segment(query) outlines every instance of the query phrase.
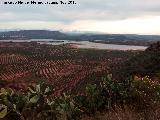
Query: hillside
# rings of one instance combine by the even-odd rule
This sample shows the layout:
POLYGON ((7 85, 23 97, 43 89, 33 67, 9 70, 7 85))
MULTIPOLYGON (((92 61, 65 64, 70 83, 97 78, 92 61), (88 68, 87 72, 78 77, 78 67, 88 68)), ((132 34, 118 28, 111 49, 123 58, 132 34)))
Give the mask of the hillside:
POLYGON ((158 120, 160 111, 159 112, 160 104, 160 86, 159 81, 160 59, 159 42, 153 44, 145 51, 121 51, 99 50, 92 50, 72 48, 68 45, 62 45, 56 46, 39 44, 35 42, 1 42, 0 45, 0 109, 0 119, 5 120, 44 120, 48 119, 55 120, 117 120, 121 119, 124 120, 158 120), (113 71, 113 75, 109 74, 113 71))
POLYGON ((95 83, 99 80, 95 80, 105 75, 108 71, 108 66, 115 63, 119 61, 123 61, 124 59, 128 58, 137 53, 138 52, 126 51, 121 51, 99 50, 94 50, 80 49, 72 48, 68 45, 62 45, 58 46, 48 45, 39 44, 35 42, 24 42, 18 43, 10 42, 6 43, 1 42, 0 45, 0 80, 7 82, 6 86, 16 89, 21 90, 27 89, 28 86, 36 83, 37 81, 42 80, 49 82, 54 86, 56 86, 56 94, 59 94, 66 90, 80 91, 84 88, 87 83, 95 83))
POLYGON ((116 65, 111 66, 114 68, 110 71, 112 71, 114 76, 117 78, 121 79, 121 80, 132 75, 134 76, 134 75, 142 77, 146 76, 150 76, 151 78, 155 78, 160 77, 159 74, 160 76, 160 42, 159 42, 151 44, 144 52, 141 52, 137 55, 129 59, 122 63, 119 63, 116 65))

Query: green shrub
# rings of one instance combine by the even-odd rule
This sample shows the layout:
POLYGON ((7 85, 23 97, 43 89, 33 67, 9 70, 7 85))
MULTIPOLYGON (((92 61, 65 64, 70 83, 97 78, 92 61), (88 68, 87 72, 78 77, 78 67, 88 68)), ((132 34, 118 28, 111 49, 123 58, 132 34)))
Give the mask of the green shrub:
POLYGON ((64 116, 63 119, 66 120, 77 120, 79 119, 81 114, 81 110, 79 108, 76 104, 74 98, 74 96, 70 94, 66 93, 64 93, 61 97, 57 98, 57 100, 59 107, 59 111, 60 111, 62 116, 64 116))
POLYGON ((60 96, 54 96, 54 90, 52 86, 45 83, 46 82, 41 82, 34 87, 32 86, 28 88, 28 92, 24 93, 20 93, 16 92, 9 88, 1 88, 0 95, 0 119, 6 120, 10 119, 15 120, 35 120, 39 119, 40 120, 79 120, 83 114, 92 115, 98 111, 109 110, 114 109, 114 106, 121 106, 122 109, 125 105, 131 106, 138 109, 142 111, 146 111, 146 110, 155 106, 160 106, 160 84, 151 80, 147 77, 141 78, 136 78, 131 77, 128 79, 120 82, 118 81, 112 80, 112 76, 108 75, 107 77, 103 78, 99 84, 90 85, 92 84, 87 85, 85 90, 83 94, 79 95, 79 94, 75 95, 69 92, 64 93, 60 96))

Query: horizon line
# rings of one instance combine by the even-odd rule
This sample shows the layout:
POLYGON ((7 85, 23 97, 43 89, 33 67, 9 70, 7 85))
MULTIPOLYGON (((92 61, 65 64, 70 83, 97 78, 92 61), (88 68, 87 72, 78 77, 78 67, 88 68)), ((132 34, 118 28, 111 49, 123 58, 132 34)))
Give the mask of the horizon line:
POLYGON ((88 33, 93 34, 105 34, 120 35, 138 35, 142 36, 140 35, 149 36, 160 36, 160 34, 140 34, 136 33, 138 34, 132 33, 134 34, 130 33, 111 33, 107 32, 93 31, 85 31, 77 30, 67 31, 59 29, 56 30, 52 29, 23 29, 17 28, 19 29, 0 29, 0 32, 6 32, 17 31, 21 31, 25 30, 23 31, 27 30, 25 31, 29 30, 33 30, 37 31, 35 30, 39 31, 37 30, 51 31, 58 31, 64 33, 70 33, 85 34, 90 34, 88 33))

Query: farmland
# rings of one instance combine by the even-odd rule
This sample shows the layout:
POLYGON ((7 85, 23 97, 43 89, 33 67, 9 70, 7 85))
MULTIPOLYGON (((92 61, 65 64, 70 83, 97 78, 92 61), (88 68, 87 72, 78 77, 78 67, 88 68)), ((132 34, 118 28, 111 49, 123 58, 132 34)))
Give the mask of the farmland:
POLYGON ((132 56, 140 52, 134 51, 121 51, 99 50, 92 50, 72 48, 69 44, 56 46, 39 44, 35 42, 24 42, 20 43, 16 42, 0 42, 0 79, 6 83, 3 85, 19 90, 26 90, 29 86, 34 84, 41 80, 45 81, 51 84, 55 87, 55 94, 59 95, 66 90, 72 90, 76 91, 83 90, 86 84, 91 83, 96 83, 99 78, 105 75, 109 72, 110 66, 116 63, 125 61, 132 56))
POLYGON ((1 42, 0 47, 0 118, 7 120, 18 120, 16 119, 25 120, 33 120, 38 119, 43 120, 47 119, 60 120, 93 120, 102 119, 114 120, 122 119, 151 120, 159 120, 160 96, 160 86, 159 82, 160 74, 160 54, 159 50, 160 46, 159 42, 153 44, 144 51, 127 51, 109 50, 87 49, 81 49, 74 47, 70 44, 60 45, 55 46, 51 45, 40 44, 36 42, 1 42))

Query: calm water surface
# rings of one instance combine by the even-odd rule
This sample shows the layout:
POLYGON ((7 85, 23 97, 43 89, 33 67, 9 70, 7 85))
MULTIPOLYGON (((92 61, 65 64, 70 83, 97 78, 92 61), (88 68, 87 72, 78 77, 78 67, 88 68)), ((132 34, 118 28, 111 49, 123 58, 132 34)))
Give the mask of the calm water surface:
POLYGON ((61 40, 45 39, 33 39, 29 40, 2 40, 0 41, 7 42, 11 41, 14 42, 27 42, 36 41, 41 44, 45 44, 56 45, 68 44, 70 43, 74 45, 75 47, 79 48, 94 49, 101 49, 106 50, 104 49, 115 50, 144 50, 148 47, 142 46, 126 45, 119 45, 111 44, 97 43, 86 41, 77 41, 61 40))

